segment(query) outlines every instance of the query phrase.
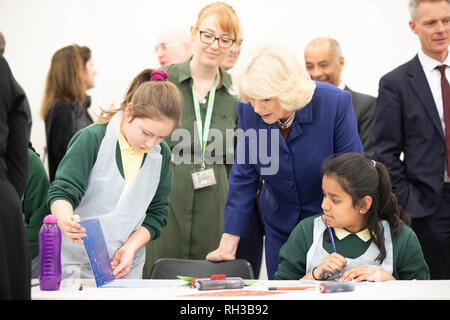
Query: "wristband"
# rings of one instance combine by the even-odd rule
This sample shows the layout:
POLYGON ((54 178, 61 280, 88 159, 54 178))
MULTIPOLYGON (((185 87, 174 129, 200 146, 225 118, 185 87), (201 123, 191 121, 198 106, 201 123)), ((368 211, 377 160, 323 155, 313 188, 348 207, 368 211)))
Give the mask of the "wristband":
POLYGON ((320 281, 323 279, 317 279, 314 274, 314 272, 317 268, 317 265, 314 269, 313 267, 312 274, 312 278, 313 276, 314 280, 320 281))

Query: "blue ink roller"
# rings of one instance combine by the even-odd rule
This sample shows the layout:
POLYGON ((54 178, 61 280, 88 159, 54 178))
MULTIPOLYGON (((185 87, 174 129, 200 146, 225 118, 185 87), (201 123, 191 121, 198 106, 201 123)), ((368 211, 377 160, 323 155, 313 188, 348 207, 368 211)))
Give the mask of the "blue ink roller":
POLYGON ((355 287, 354 283, 352 282, 344 282, 330 281, 326 281, 328 282, 323 282, 319 285, 320 293, 324 293, 347 292, 354 291, 355 287))

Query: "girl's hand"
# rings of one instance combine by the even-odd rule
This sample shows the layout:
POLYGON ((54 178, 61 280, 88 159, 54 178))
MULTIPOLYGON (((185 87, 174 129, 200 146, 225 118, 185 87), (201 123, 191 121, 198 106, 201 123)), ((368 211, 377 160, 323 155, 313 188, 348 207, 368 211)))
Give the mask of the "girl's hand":
POLYGON ((79 222, 81 220, 79 215, 74 215, 72 205, 68 201, 59 199, 61 200, 55 200, 51 205, 51 212, 58 220, 58 226, 69 239, 76 243, 81 244, 84 242, 80 239, 86 236, 86 232, 85 228, 82 228, 79 222))
POLYGON ((395 278, 388 272, 380 268, 375 267, 371 266, 359 266, 361 267, 356 267, 346 270, 336 281, 348 281, 352 280, 357 282, 364 281, 384 281, 395 280, 395 278))
POLYGON ((133 260, 136 252, 125 245, 117 250, 111 262, 111 265, 115 279, 119 279, 124 277, 130 272, 133 260))
POLYGON ((151 236, 150 232, 144 227, 140 226, 137 230, 133 232, 125 243, 118 249, 114 255, 113 259, 111 261, 111 265, 115 279, 119 279, 124 277, 130 272, 134 258, 136 252, 146 244, 150 240, 151 236))
POLYGON ((314 276, 318 279, 322 279, 324 280, 336 273, 339 272, 345 267, 346 263, 346 258, 341 255, 337 253, 332 253, 326 257, 320 265, 316 268, 314 272, 314 276))
POLYGON ((82 227, 81 226, 79 222, 80 222, 80 216, 78 215, 73 215, 65 219, 58 219, 58 225, 60 228, 69 239, 75 243, 82 244, 83 244, 83 240, 81 240, 81 238, 86 237, 86 229, 82 227))

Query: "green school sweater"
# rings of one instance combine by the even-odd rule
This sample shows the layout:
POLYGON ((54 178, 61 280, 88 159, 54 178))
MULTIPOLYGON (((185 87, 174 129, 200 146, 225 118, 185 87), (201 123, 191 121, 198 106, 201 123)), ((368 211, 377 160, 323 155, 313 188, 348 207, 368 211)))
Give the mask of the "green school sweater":
MULTIPOLYGON (((314 219, 321 215, 316 215, 302 220, 293 230, 288 240, 283 246, 280 251, 280 263, 275 274, 275 279, 284 280, 297 280, 302 278, 306 273, 306 259, 307 253, 313 242, 313 233, 314 219)), ((420 244, 416 235, 411 228, 404 224, 403 224, 399 234, 393 235, 391 231, 393 248, 393 277, 398 280, 409 280, 413 279, 426 280, 430 278, 428 267, 424 259, 420 244)), ((341 240, 334 238, 337 253, 347 258, 354 259, 362 255, 368 248, 372 240, 365 242, 354 234, 351 234, 341 240)), ((333 250, 328 230, 326 228, 323 238, 323 247, 327 252, 331 254, 333 250)))
MULTIPOLYGON (((55 176, 55 180, 51 183, 48 194, 48 202, 49 208, 55 200, 61 199, 68 201, 74 209, 78 206, 86 190, 89 175, 95 163, 100 145, 105 134, 107 125, 93 124, 75 133, 69 144, 67 151, 58 168, 55 176)), ((142 224, 142 226, 148 229, 151 235, 151 240, 155 240, 160 236, 162 227, 166 226, 166 221, 169 211, 168 198, 171 188, 171 171, 170 167, 171 151, 164 141, 160 143, 161 149, 162 160, 160 180, 157 190, 146 212, 146 216, 142 224)), ((118 141, 117 143, 115 160, 121 175, 124 176, 120 149, 118 141)))

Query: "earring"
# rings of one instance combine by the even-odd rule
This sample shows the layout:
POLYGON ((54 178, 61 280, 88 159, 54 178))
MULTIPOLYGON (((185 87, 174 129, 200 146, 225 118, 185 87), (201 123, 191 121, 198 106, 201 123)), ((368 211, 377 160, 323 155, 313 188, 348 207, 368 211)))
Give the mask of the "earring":
POLYGON ((363 212, 361 208, 359 211, 362 215, 362 211, 363 212))

